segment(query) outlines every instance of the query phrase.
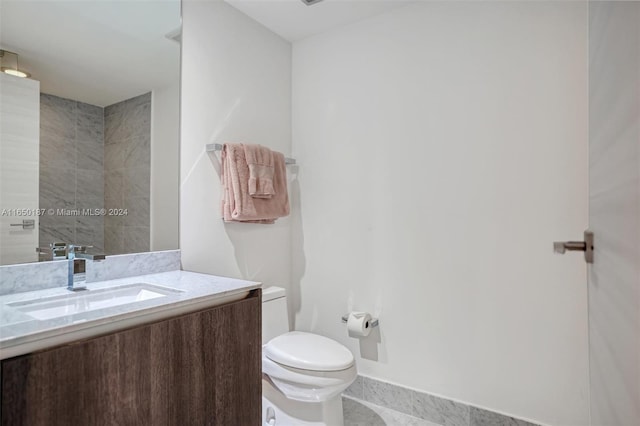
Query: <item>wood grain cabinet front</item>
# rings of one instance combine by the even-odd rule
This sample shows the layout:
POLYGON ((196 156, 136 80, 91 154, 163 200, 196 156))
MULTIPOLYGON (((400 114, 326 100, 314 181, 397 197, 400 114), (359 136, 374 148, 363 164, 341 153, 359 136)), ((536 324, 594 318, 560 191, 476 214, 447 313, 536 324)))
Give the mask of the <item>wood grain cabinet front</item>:
POLYGON ((243 300, 101 336, 2 361, 1 425, 5 426, 142 425, 215 425, 246 426, 259 425, 261 416, 261 303, 260 290, 255 290, 243 300))

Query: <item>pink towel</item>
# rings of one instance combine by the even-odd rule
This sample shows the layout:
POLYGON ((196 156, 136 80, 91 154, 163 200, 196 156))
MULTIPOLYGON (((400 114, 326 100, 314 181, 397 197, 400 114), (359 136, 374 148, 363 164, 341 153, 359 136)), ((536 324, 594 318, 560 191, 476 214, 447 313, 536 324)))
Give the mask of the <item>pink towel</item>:
POLYGON ((249 177, 248 186, 249 194, 255 198, 270 198, 276 193, 273 185, 274 167, 274 160, 272 151, 269 149, 260 145, 247 144, 243 144, 245 156, 249 169, 249 177))
POLYGON ((248 185, 250 173, 246 160, 244 147, 240 144, 224 143, 222 154, 222 215, 225 222, 234 222, 232 221, 259 223, 274 223, 277 218, 287 216, 289 212, 289 206, 284 155, 278 152, 273 152, 274 167, 273 184, 275 194, 270 198, 255 198, 250 195, 248 185))

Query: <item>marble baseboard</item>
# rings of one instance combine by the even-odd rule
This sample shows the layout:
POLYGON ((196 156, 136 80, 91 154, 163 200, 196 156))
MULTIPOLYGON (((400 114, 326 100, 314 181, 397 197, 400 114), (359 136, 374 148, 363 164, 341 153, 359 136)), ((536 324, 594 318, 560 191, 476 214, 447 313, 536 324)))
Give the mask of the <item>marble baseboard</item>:
POLYGON ((399 426, 439 426, 438 424, 386 408, 344 395, 342 399, 343 405, 344 426, 384 426, 388 425, 399 426))
POLYGON ((516 418, 432 395, 364 376, 359 375, 354 383, 344 392, 345 396, 361 400, 371 404, 399 412, 418 419, 425 420, 434 424, 445 426, 540 426, 540 425, 516 418))
MULTIPOLYGON (((163 251, 120 255, 108 256, 105 260, 98 262, 87 262, 87 282, 93 282, 156 273, 167 272, 181 269, 180 258, 180 250, 163 251)), ((68 264, 66 260, 0 266, 0 295, 10 294, 66 286, 67 280, 68 264)))

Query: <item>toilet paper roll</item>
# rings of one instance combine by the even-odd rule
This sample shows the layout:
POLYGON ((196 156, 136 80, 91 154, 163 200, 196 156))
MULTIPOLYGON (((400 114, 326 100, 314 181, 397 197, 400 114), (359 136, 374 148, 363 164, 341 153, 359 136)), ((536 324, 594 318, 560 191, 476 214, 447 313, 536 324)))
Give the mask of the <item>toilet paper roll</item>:
POLYGON ((366 312, 353 312, 349 314, 347 322, 348 334, 351 337, 365 337, 369 335, 371 331, 372 325, 371 327, 372 318, 370 314, 366 312))

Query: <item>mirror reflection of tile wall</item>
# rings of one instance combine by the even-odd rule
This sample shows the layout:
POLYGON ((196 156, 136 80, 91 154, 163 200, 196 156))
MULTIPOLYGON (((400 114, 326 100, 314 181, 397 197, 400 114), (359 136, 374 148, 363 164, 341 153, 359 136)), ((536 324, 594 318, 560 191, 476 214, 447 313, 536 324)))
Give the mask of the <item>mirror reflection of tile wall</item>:
POLYGON ((41 93, 40 120, 40 209, 54 209, 54 214, 41 215, 39 245, 44 248, 54 241, 89 245, 93 245, 96 251, 112 254, 150 251, 149 193, 150 183, 150 133, 151 93, 142 95, 104 108, 41 93), (106 215, 64 214, 62 210, 74 210, 80 213, 84 208, 93 210, 106 208, 106 215))
POLYGON ((96 250, 102 251, 104 247, 104 217, 72 214, 77 209, 100 209, 104 207, 104 182, 103 159, 104 153, 103 133, 104 108, 47 94, 40 94, 40 165, 39 200, 40 208, 48 210, 40 217, 39 246, 48 247, 51 242, 75 243, 95 246, 96 250))
POLYGON ((104 119, 105 129, 105 156, 104 161, 105 183, 104 190, 106 214, 105 219, 105 254, 113 254, 145 252, 150 250, 150 135, 151 113, 151 92, 137 97, 106 107, 104 119))

